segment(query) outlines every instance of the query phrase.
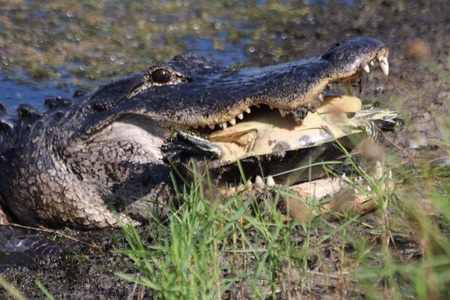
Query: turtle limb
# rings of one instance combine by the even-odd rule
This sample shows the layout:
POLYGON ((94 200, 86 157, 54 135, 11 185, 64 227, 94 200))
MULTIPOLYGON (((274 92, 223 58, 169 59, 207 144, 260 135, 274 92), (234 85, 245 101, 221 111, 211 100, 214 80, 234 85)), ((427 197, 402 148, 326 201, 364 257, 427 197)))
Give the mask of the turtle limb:
POLYGON ((385 174, 379 162, 377 162, 375 173, 371 179, 365 180, 360 177, 353 180, 348 179, 346 176, 325 178, 298 184, 288 187, 275 184, 274 179, 269 175, 265 181, 259 176, 256 176, 254 183, 248 182, 244 185, 227 189, 224 193, 229 196, 236 193, 248 192, 260 199, 264 199, 271 198, 280 200, 275 204, 287 223, 292 221, 301 223, 308 222, 319 216, 327 216, 327 219, 334 220, 344 217, 348 217, 367 214, 375 210, 378 206, 380 202, 375 200, 380 194, 380 192, 386 195, 392 195, 394 186, 392 179, 392 171, 385 174), (379 187, 380 190, 375 191, 375 186, 379 187))
POLYGON ((173 163, 178 163, 190 157, 195 156, 204 157, 210 159, 216 159, 222 155, 222 149, 218 146, 200 137, 191 134, 176 130, 173 134, 166 138, 164 143, 161 148, 163 155, 163 161, 173 163))
POLYGON ((298 196, 287 199, 287 205, 296 208, 288 213, 293 220, 301 221, 305 221, 313 217, 321 215, 328 214, 330 219, 335 219, 343 216, 348 217, 358 215, 363 215, 371 212, 377 208, 379 203, 376 199, 380 194, 392 195, 394 188, 391 171, 384 173, 381 163, 377 161, 374 175, 366 180, 360 177, 353 180, 348 179, 345 175, 338 177, 321 179, 292 186, 290 190, 295 192, 298 196), (303 211, 299 211, 302 207, 296 202, 300 201, 304 203, 303 211), (300 218, 306 216, 306 219, 300 218))

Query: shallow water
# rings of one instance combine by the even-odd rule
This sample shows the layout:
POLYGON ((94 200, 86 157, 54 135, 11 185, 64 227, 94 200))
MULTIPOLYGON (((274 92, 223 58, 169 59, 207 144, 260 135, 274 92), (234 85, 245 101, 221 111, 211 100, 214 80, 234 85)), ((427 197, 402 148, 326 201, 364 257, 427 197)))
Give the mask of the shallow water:
POLYGON ((66 90, 59 89, 46 86, 41 83, 34 86, 27 84, 22 84, 15 81, 2 78, 0 81, 0 88, 1 92, 0 101, 6 106, 11 114, 20 104, 29 104, 34 106, 39 109, 41 109, 45 99, 52 96, 59 96, 68 97, 72 94, 66 90))
MULTIPOLYGON (((57 1, 0 1, 2 12, 0 19, 0 100, 11 111, 23 102, 41 108, 44 99, 49 96, 59 96, 70 97, 76 89, 92 91, 102 84, 133 72, 143 71, 152 64, 168 60, 176 54, 188 51, 211 58, 218 64, 229 65, 248 60, 247 54, 255 50, 247 46, 254 38, 252 34, 262 21, 255 16, 263 9, 269 9, 269 5, 264 1, 222 1, 212 4, 207 1, 145 1, 137 3, 132 1, 57 1)), ((284 7, 280 13, 287 12, 284 7)))

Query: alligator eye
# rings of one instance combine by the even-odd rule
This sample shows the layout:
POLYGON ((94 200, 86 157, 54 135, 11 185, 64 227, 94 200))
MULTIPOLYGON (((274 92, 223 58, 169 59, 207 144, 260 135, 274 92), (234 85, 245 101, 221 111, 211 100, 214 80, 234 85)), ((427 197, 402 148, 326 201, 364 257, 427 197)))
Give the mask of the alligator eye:
POLYGON ((151 74, 152 81, 156 83, 165 83, 169 82, 171 78, 171 74, 168 70, 164 69, 158 69, 154 71, 151 74))

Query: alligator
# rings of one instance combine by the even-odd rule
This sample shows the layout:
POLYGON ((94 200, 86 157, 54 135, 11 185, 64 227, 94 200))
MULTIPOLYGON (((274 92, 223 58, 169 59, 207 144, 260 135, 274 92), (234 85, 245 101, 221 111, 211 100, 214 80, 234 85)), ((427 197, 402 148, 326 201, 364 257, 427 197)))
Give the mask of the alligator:
POLYGON ((167 206, 175 200, 171 173, 173 155, 198 153, 213 161, 221 155, 220 148, 207 139, 211 134, 244 122, 262 107, 277 108, 290 125, 300 124, 308 114, 316 111, 327 97, 333 83, 355 84, 376 63, 386 75, 389 71, 388 49, 381 41, 368 37, 358 37, 335 44, 326 54, 277 65, 261 67, 218 67, 192 54, 178 55, 170 61, 152 66, 146 71, 130 75, 102 86, 92 94, 77 92, 72 99, 50 98, 45 101, 45 111, 39 111, 28 105, 18 107, 18 116, 12 117, 4 113, 0 122, 0 202, 10 218, 21 224, 90 229, 120 225, 117 217, 129 217, 139 222, 147 220, 152 213, 163 215, 167 206), (178 143, 177 149, 171 148, 174 132, 196 136, 188 146, 178 143))

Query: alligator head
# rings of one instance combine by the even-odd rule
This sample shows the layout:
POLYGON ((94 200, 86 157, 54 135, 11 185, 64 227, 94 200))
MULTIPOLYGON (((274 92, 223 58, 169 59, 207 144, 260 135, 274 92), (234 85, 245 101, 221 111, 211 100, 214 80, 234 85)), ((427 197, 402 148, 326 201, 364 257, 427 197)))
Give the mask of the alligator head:
POLYGON ((357 81, 364 72, 369 72, 371 64, 378 63, 384 73, 388 73, 388 49, 380 41, 366 37, 360 37, 339 43, 323 55, 278 65, 259 68, 225 68, 212 66, 193 55, 181 55, 168 62, 151 67, 146 72, 134 74, 101 87, 91 95, 76 95, 72 101, 59 98, 46 101, 46 112, 39 112, 28 106, 20 106, 18 120, 14 124, 4 121, 0 121, 0 167, 2 179, 0 183, 0 201, 19 222, 32 225, 39 224, 80 228, 92 228, 118 225, 115 216, 109 208, 113 206, 118 211, 123 211, 138 219, 147 218, 153 208, 158 214, 161 207, 153 202, 169 203, 171 196, 170 167, 163 162, 161 150, 164 140, 175 128, 182 131, 213 132, 246 120, 245 114, 249 114, 263 106, 279 109, 283 116, 292 120, 292 124, 301 123, 308 112, 316 110, 323 100, 325 90, 333 83, 351 83, 357 81), (139 199, 153 200, 148 202, 139 199))

